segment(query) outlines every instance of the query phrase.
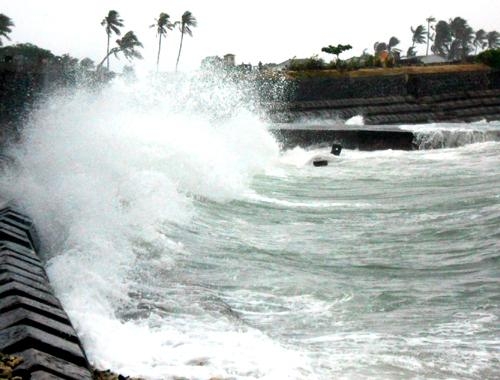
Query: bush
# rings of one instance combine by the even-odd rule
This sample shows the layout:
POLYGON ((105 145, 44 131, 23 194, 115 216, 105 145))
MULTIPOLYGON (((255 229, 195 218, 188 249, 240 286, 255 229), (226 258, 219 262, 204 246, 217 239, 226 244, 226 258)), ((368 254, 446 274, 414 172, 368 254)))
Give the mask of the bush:
POLYGON ((500 49, 491 49, 483 52, 478 55, 477 58, 478 61, 496 69, 500 69, 500 49))
POLYGON ((323 59, 315 57, 312 57, 306 60, 292 60, 292 61, 289 67, 289 70, 295 71, 316 70, 321 70, 325 68, 325 63, 323 59))

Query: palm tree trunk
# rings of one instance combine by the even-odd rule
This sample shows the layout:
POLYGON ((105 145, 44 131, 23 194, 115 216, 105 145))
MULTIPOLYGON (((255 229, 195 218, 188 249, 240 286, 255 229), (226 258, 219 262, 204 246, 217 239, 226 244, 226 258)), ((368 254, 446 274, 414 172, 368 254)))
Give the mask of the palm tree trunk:
POLYGON ((180 45, 179 49, 178 54, 176 65, 176 70, 175 70, 177 73, 178 65, 179 61, 182 47, 183 41, 184 31, 182 31, 181 34, 181 38, 180 45))
POLYGON ((96 71, 98 71, 102 66, 107 59, 109 64, 109 57, 112 53, 113 52, 108 52, 101 62, 96 66, 96 71))
POLYGON ((107 62, 107 69, 109 72, 109 57, 110 53, 109 55, 110 39, 110 34, 108 34, 107 45, 107 52, 106 56, 107 62))
POLYGON ((161 50, 161 43, 162 35, 160 32, 159 37, 159 42, 157 58, 157 70, 156 70, 158 73, 159 69, 160 54, 161 50))

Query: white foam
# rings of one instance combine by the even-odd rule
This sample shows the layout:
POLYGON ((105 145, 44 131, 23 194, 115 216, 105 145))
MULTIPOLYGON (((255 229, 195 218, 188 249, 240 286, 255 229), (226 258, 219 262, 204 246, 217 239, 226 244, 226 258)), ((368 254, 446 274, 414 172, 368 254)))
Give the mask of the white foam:
POLYGON ((279 154, 278 146, 258 117, 234 103, 240 93, 219 83, 214 88, 197 82, 177 83, 155 87, 154 83, 140 82, 128 85, 119 81, 99 90, 74 89, 52 96, 32 116, 25 128, 22 144, 11 148, 9 153, 19 161, 19 168, 12 167, 0 180, 0 192, 18 200, 34 220, 44 243, 50 280, 81 336, 91 361, 102 367, 152 378, 179 376, 202 378, 237 375, 241 378, 276 378, 299 370, 297 354, 255 330, 231 322, 180 315, 173 319, 159 320, 150 319, 124 322, 117 316, 120 307, 134 301, 130 295, 139 272, 144 249, 161 253, 156 259, 163 268, 175 268, 175 254, 187 254, 182 242, 166 236, 162 228, 163 224, 188 225, 194 213, 193 198, 199 197, 221 202, 241 197, 247 190, 252 177, 266 168, 279 154), (206 355, 209 363, 199 366, 188 362, 206 355), (220 104, 223 97, 227 97, 233 104, 220 104))
POLYGON ((345 125, 352 126, 358 126, 365 125, 363 116, 361 115, 356 115, 345 121, 345 125))

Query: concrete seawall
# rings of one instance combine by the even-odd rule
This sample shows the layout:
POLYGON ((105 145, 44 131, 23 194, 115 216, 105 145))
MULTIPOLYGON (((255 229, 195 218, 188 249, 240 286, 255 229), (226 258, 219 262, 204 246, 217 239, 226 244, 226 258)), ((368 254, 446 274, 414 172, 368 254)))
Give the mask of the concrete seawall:
POLYGON ((9 205, 2 202, 0 209, 0 352, 21 357, 23 361, 13 369, 12 376, 18 376, 24 379, 44 379, 89 380, 93 378, 89 369, 89 364, 79 339, 68 317, 54 293, 50 285, 42 263, 37 253, 40 248, 33 224, 30 219, 9 205))
POLYGON ((413 124, 436 122, 470 122, 483 119, 490 120, 500 120, 500 71, 493 71, 482 66, 470 65, 470 71, 460 72, 386 75, 363 77, 319 77, 295 79, 290 82, 291 93, 287 102, 275 102, 269 106, 269 115, 273 121, 289 123, 305 120, 340 119, 345 120, 357 115, 363 116, 366 125, 413 124))
POLYGON ((390 149, 395 150, 411 150, 445 148, 449 148, 461 146, 471 143, 489 141, 500 141, 500 129, 495 128, 476 130, 446 130, 446 127, 438 131, 423 131, 415 132, 394 126, 386 125, 345 126, 341 124, 327 125, 304 125, 298 124, 274 124, 270 130, 283 149, 289 149, 298 146, 304 148, 312 147, 329 146, 333 143, 337 143, 348 149, 355 149, 363 151, 384 150, 390 149))
POLYGON ((294 127, 276 127, 270 130, 284 150, 298 146, 302 147, 330 145, 334 142, 340 144, 343 148, 350 149, 356 149, 365 151, 394 149, 395 150, 412 150, 417 148, 414 144, 414 136, 412 132, 403 130, 396 128, 371 128, 363 127, 349 128, 334 126, 326 128, 313 126, 308 128, 294 127))

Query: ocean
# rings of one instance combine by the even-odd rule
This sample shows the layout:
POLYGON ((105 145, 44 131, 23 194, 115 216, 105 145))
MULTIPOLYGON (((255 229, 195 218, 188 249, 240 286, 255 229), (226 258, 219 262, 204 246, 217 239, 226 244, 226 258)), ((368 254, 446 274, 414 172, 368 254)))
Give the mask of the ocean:
POLYGON ((235 84, 187 80, 156 83, 148 79, 129 84, 117 80, 101 90, 80 88, 59 92, 44 100, 26 121, 21 141, 7 150, 16 162, 2 171, 0 193, 17 201, 34 220, 42 241, 42 253, 50 280, 81 338, 90 361, 99 368, 151 379, 494 379, 500 375, 500 142, 487 131, 500 130, 500 122, 399 126, 415 132, 420 150, 365 152, 345 149, 326 167, 313 167, 311 158, 329 153, 329 147, 299 148, 283 151, 268 130, 269 124, 249 98, 249 92, 235 84))

